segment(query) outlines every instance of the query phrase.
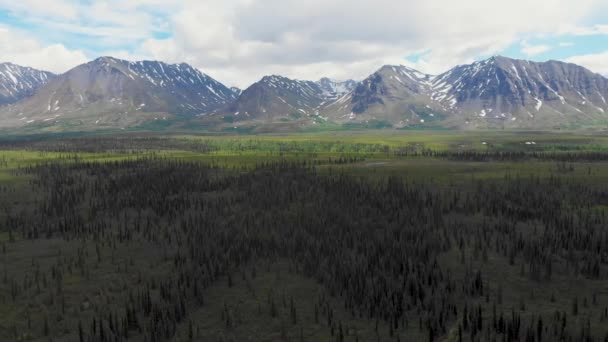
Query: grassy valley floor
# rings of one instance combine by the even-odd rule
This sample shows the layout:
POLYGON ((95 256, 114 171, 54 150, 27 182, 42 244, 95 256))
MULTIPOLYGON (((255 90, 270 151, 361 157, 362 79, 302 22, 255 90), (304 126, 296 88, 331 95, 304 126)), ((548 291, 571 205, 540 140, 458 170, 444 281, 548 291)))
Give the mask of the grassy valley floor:
POLYGON ((87 136, 15 137, 0 141, 0 341, 549 341, 607 341, 608 333, 608 136, 595 134, 520 132, 388 132, 382 131, 249 136, 245 135, 214 136, 138 133, 87 136))

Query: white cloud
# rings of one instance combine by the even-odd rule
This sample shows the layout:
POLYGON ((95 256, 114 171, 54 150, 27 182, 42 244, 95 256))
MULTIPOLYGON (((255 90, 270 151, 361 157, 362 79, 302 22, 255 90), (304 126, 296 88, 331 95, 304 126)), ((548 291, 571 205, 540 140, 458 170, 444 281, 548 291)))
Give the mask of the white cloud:
POLYGON ((560 42, 559 45, 561 47, 571 47, 575 45, 573 42, 560 42))
POLYGON ((584 36, 599 35, 608 35, 608 24, 600 24, 589 26, 580 26, 569 24, 561 25, 556 33, 563 35, 584 36))
MULTIPOLYGON (((580 0, 575 3, 563 0, 545 0, 541 1, 513 0, 506 6, 498 1, 481 0, 445 1, 441 0, 413 1, 376 0, 372 1, 322 0, 223 0, 182 1, 182 6, 171 18, 174 36, 168 40, 149 40, 143 44, 139 53, 162 59, 189 62, 227 83, 245 86, 266 74, 280 73, 290 77, 313 79, 326 75, 339 78, 352 77, 361 79, 385 63, 408 64, 430 73, 439 73, 456 64, 468 63, 481 56, 496 54, 517 41, 530 35, 555 33, 565 21, 575 25, 593 11, 603 0, 580 0), (405 57, 423 51, 430 51, 415 63, 406 63, 405 57), (543 20, 539 20, 538 13, 543 13, 543 20)), ((537 54, 549 48, 545 46, 526 49, 527 54, 537 54)))
POLYGON ((22 15, 24 14, 45 17, 50 17, 59 18, 64 20, 69 19, 75 19, 78 15, 77 6, 72 2, 64 0, 21 0, 17 1, 13 0, 0 0, 0 7, 7 9, 13 13, 22 15))
MULTIPOLYGON (((497 54, 514 43, 543 35, 603 32, 606 25, 590 26, 585 19, 602 12, 606 0, 510 0, 507 7, 501 0, 463 0, 459 1, 431 0, 420 1, 414 0, 306 0, 136 0, 128 1, 114 0, 79 2, 64 0, 0 0, 0 6, 56 34, 75 34, 88 43, 100 46, 96 53, 115 54, 121 57, 145 58, 190 63, 225 83, 244 87, 268 74, 282 74, 289 77, 311 79, 327 76, 338 78, 363 78, 384 64, 407 64, 428 73, 440 73, 457 64, 469 63, 482 56, 497 54), (154 32, 171 30, 171 37, 167 39, 154 39, 154 32), (414 63, 406 62, 405 57, 422 53, 421 59, 414 63)), ((549 45, 522 46, 523 53, 530 56, 547 51, 549 45)))
POLYGON ((522 41, 521 46, 521 52, 526 55, 529 56, 533 56, 544 53, 552 49, 551 48, 551 47, 547 45, 539 44, 541 45, 532 45, 530 44, 526 41, 522 41))
POLYGON ((166 0, 137 0, 125 1, 117 0, 91 1, 85 2, 66 0, 0 0, 0 9, 6 11, 21 21, 23 26, 27 25, 44 31, 38 33, 53 38, 61 37, 67 40, 81 41, 89 45, 112 47, 138 44, 139 42, 152 36, 156 32, 168 30, 169 24, 161 13, 171 13, 171 2, 166 0))
POLYGON ((601 53, 576 56, 570 57, 565 61, 581 65, 595 72, 608 76, 608 51, 606 51, 601 53))
POLYGON ((76 65, 87 61, 86 55, 81 51, 73 51, 60 44, 51 44, 45 45, 21 32, 16 32, 4 27, 0 27, 0 44, 3 48, 0 51, 0 61, 9 61, 18 64, 54 72, 62 72, 76 65))

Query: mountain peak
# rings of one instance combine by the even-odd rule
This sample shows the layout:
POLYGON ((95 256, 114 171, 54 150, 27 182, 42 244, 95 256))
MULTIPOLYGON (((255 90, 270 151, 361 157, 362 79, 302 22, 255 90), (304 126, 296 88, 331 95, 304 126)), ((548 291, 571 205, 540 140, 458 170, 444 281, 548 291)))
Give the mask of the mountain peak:
POLYGON ((122 60, 114 57, 108 56, 101 56, 90 62, 91 64, 108 63, 124 63, 128 62, 126 60, 122 60))
POLYGON ((296 80, 278 75, 267 75, 243 91, 236 101, 219 112, 230 117, 235 120, 285 120, 285 122, 310 119, 318 115, 318 110, 327 100, 319 84, 311 81, 296 80))
POLYGON ((579 66, 558 61, 536 62, 496 55, 470 64, 457 66, 438 76, 431 76, 404 65, 385 65, 361 82, 351 80, 341 81, 322 76, 317 82, 293 79, 279 75, 267 75, 244 91, 226 87, 187 63, 169 64, 159 61, 128 61, 109 56, 102 56, 56 77, 49 73, 8 63, 0 63, 0 105, 11 104, 2 109, 4 127, 34 124, 53 125, 60 120, 83 125, 84 129, 101 126, 123 127, 139 124, 167 115, 190 117, 204 113, 214 113, 210 118, 217 120, 217 113, 226 122, 245 120, 278 120, 288 125, 320 122, 331 119, 337 122, 356 122, 381 121, 396 127, 444 122, 455 127, 551 127, 586 120, 604 120, 608 111, 608 79, 579 66))
POLYGON ((267 75, 263 77, 260 81, 262 83, 267 83, 286 82, 297 82, 297 80, 291 79, 284 76, 278 75, 273 75, 275 74, 271 75, 267 75))
POLYGON ((5 111, 6 124, 26 125, 31 124, 53 125, 58 121, 66 121, 83 125, 84 129, 99 127, 123 127, 161 119, 171 115, 187 117, 213 111, 234 101, 237 96, 232 90, 194 68, 184 63, 171 65, 156 61, 144 61, 132 62, 108 56, 102 56, 88 63, 80 65, 57 77, 40 89, 35 94, 5 111))
POLYGON ((384 65, 378 69, 376 73, 393 72, 398 72, 396 71, 402 68, 402 66, 400 65, 384 65))
POLYGON ((10 62, 6 61, 8 62, 0 62, 0 68, 6 69, 23 70, 27 70, 35 72, 43 73, 49 75, 55 75, 54 73, 47 71, 34 68, 33 68, 29 66, 25 66, 13 63, 14 62, 10 62))
POLYGON ((132 61, 118 58, 110 56, 102 56, 95 59, 87 64, 118 64, 128 66, 133 66, 138 65, 147 67, 154 66, 159 66, 165 68, 173 68, 199 71, 199 70, 189 64, 184 62, 176 63, 172 64, 161 61, 155 60, 146 60, 132 61))
POLYGON ((398 80, 402 79, 404 77, 409 80, 415 82, 421 81, 426 82, 430 81, 433 77, 432 75, 426 74, 419 71, 410 67, 402 65, 384 65, 373 75, 386 75, 391 78, 394 78, 398 80))
POLYGON ((544 121, 551 127, 556 124, 570 124, 584 118, 604 115, 608 107, 605 99, 608 92, 608 80, 579 66, 556 61, 536 62, 499 56, 494 56, 488 59, 467 65, 458 66, 439 76, 433 82, 433 99, 462 115, 469 124, 482 126, 493 125, 520 127, 537 125, 544 121))
MULTIPOLYGON (((482 66, 490 65, 494 65, 500 67, 504 67, 506 66, 510 68, 512 64, 527 63, 538 63, 529 60, 523 59, 518 59, 504 56, 500 55, 495 55, 486 59, 474 62, 468 65, 484 65, 482 66)), ((552 61, 548 61, 544 63, 548 63, 552 61)), ((466 66, 465 64, 461 66, 466 66)))

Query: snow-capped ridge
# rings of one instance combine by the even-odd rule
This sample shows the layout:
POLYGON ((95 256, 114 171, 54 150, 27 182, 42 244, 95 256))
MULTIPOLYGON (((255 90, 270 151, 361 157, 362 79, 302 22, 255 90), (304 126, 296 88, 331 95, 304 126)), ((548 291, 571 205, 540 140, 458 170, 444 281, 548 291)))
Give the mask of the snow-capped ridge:
POLYGON ((0 105, 10 104, 32 95, 36 90, 50 81, 55 75, 49 72, 39 70, 29 67, 25 67, 10 63, 0 63, 0 105))

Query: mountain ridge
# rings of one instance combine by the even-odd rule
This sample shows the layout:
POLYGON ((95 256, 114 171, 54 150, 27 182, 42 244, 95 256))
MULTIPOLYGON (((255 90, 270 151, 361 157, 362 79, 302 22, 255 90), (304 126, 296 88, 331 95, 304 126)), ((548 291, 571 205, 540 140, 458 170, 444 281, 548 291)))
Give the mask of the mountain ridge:
POLYGON ((133 62, 105 56, 76 67, 56 77, 39 89, 35 95, 0 110, 2 117, 2 126, 17 126, 25 124, 54 125, 61 123, 88 128, 98 126, 124 128, 139 125, 152 120, 165 120, 169 117, 187 117, 218 108, 236 99, 236 93, 207 75, 185 63, 172 64, 156 61, 141 61, 133 62))
POLYGON ((8 62, 0 63, 0 106, 14 103, 33 94, 36 90, 47 83, 57 75, 50 72, 22 66, 8 62))
POLYGON ((533 127, 540 122, 543 127, 547 121, 563 124, 584 120, 600 119, 608 110, 608 103, 604 102, 608 94, 608 79, 585 68, 574 64, 557 61, 537 62, 513 59, 500 56, 496 56, 485 60, 466 65, 458 66, 436 77, 433 82, 434 96, 444 96, 438 102, 450 106, 455 116, 464 118, 466 122, 482 125, 489 122, 495 125, 511 127, 533 127), (449 105, 446 99, 450 99, 449 105))
POLYGON ((273 120, 283 117, 306 115, 310 115, 316 112, 324 102, 324 92, 318 84, 314 82, 297 80, 277 75, 269 75, 245 89, 234 103, 228 105, 223 111, 224 113, 233 114, 237 120, 249 118, 267 120, 273 120))
POLYGON ((384 65, 362 81, 338 81, 323 77, 317 81, 297 80, 278 75, 267 75, 244 90, 226 86, 186 63, 170 64, 158 61, 127 61, 105 56, 76 67, 63 74, 54 76, 23 98, 0 108, 1 127, 15 127, 40 124, 53 125, 66 120, 89 129, 96 129, 99 123, 107 127, 137 127, 156 120, 179 121, 188 128, 188 122, 214 129, 277 124, 301 128, 326 123, 364 127, 481 129, 498 128, 550 129, 564 127, 604 127, 608 121, 608 78, 575 64, 557 61, 536 62, 499 56, 458 66, 438 75, 430 75, 403 65, 384 65))

